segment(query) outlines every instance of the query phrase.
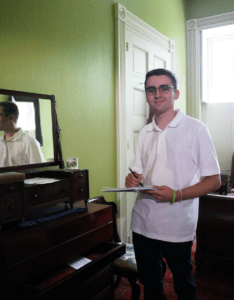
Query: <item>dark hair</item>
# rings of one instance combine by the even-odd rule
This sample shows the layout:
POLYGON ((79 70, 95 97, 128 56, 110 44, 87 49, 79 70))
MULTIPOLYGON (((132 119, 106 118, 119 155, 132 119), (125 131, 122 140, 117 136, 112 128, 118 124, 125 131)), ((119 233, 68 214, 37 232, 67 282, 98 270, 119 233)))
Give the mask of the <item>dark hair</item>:
POLYGON ((19 111, 17 105, 13 102, 7 101, 4 101, 0 102, 0 107, 3 107, 4 111, 4 112, 7 118, 9 115, 13 115, 14 117, 14 121, 16 124, 18 119, 19 113, 19 111))
POLYGON ((170 78, 171 81, 174 88, 174 92, 175 91, 177 90, 178 82, 177 78, 176 78, 175 74, 168 70, 167 69, 159 68, 160 69, 155 69, 150 71, 146 74, 145 85, 145 90, 146 88, 146 83, 148 78, 152 76, 159 76, 164 75, 170 78))

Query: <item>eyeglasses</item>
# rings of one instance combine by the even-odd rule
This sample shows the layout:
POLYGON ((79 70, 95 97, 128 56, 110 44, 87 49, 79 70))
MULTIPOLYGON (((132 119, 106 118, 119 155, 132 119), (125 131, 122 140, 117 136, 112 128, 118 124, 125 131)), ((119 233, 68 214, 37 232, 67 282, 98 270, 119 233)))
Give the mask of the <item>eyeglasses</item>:
POLYGON ((164 95, 168 94, 169 90, 173 88, 173 86, 165 85, 161 85, 159 88, 157 88, 154 86, 147 87, 146 90, 147 95, 151 96, 156 95, 157 91, 157 89, 158 89, 160 94, 164 95))

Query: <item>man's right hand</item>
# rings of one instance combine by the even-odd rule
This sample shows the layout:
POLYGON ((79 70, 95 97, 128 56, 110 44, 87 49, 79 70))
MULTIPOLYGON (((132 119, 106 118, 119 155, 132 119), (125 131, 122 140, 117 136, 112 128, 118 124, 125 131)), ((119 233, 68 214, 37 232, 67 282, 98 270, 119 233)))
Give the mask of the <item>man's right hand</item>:
POLYGON ((135 172, 133 173, 137 176, 136 177, 131 173, 128 174, 126 178, 125 184, 127 188, 135 187, 139 186, 142 179, 142 175, 139 174, 135 172))

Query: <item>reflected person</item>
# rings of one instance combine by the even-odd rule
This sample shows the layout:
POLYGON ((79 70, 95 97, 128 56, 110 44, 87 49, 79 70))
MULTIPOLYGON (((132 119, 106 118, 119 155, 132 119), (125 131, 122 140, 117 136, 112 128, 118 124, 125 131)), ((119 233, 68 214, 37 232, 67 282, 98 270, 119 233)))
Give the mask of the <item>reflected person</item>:
POLYGON ((17 105, 15 103, 8 101, 0 102, 0 131, 4 131, 4 134, 0 138, 0 167, 16 166, 21 165, 33 164, 45 162, 40 146, 39 142, 32 136, 22 130, 21 128, 17 127, 17 123, 19 112, 17 105))

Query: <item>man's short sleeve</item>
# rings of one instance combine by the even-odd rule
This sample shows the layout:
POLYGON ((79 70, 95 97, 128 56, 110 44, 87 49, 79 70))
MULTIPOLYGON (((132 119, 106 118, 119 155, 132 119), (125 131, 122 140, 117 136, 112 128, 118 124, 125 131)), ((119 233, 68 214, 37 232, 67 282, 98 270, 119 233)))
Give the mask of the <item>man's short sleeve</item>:
POLYGON ((214 175, 219 174, 220 174, 220 169, 216 152, 213 142, 207 127, 208 126, 204 125, 200 129, 197 136, 193 150, 193 159, 196 164, 197 164, 200 171, 200 175, 201 177, 214 175))
POLYGON ((28 146, 29 156, 29 163, 32 164, 40 163, 45 162, 40 146, 39 142, 37 140, 33 139, 32 138, 28 146))

